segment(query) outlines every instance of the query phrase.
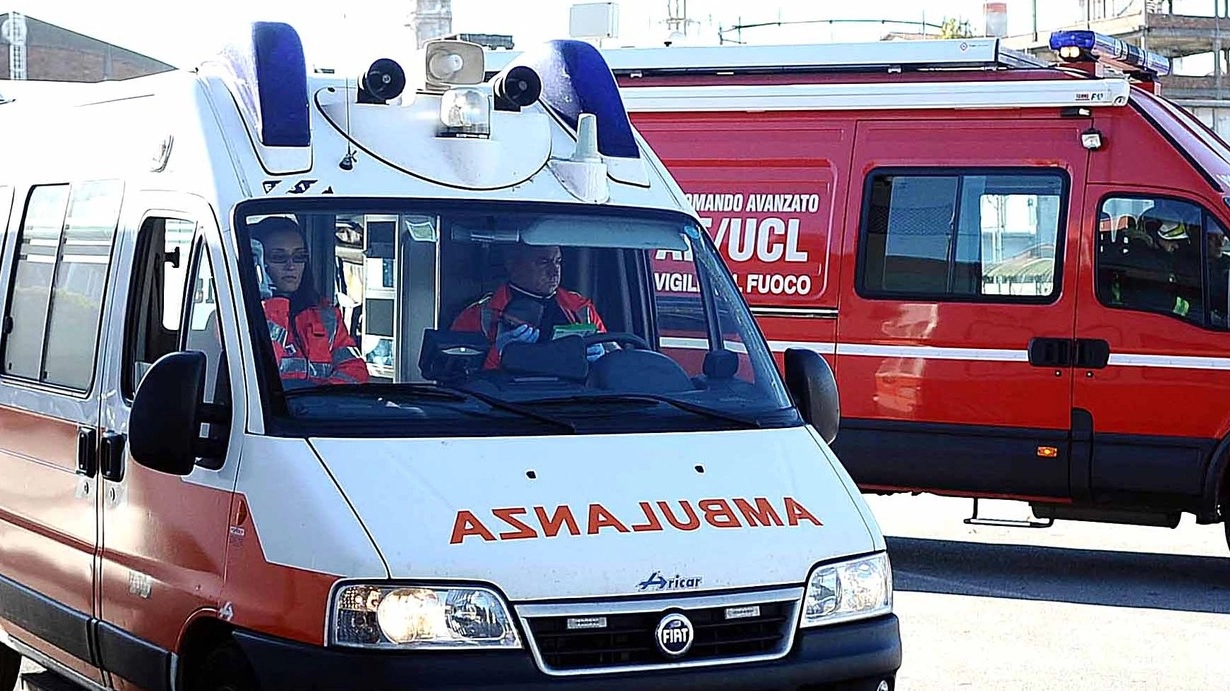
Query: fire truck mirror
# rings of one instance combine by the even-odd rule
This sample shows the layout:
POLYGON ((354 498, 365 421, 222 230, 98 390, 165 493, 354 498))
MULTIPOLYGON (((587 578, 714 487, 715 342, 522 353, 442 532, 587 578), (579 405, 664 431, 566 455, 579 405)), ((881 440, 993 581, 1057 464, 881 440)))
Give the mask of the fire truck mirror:
POLYGON ((785 378, 788 389, 805 421, 814 427, 827 444, 832 444, 836 437, 840 422, 840 407, 837 386, 833 371, 825 359, 814 351, 806 349, 788 349, 785 353, 785 378))

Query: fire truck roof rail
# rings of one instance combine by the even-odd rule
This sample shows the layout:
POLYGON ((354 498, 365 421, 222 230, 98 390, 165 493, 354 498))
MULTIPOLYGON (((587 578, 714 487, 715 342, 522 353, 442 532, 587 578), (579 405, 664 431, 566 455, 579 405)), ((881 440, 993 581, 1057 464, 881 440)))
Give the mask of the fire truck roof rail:
MULTIPOLYGON (((971 68, 991 69, 1049 67, 1047 63, 1025 53, 1006 48, 995 38, 967 39, 755 46, 690 46, 651 48, 619 48, 601 50, 611 69, 616 75, 635 74, 663 74, 728 72, 751 73, 772 73, 814 71, 872 71, 971 68)), ((489 51, 486 69, 496 72, 517 55, 510 51, 489 51)))
POLYGON ((744 112, 807 110, 927 109, 1084 108, 1125 106, 1132 88, 1126 77, 1095 80, 1020 80, 830 84, 667 86, 628 87, 621 91, 628 112, 674 112, 679 111, 744 112))

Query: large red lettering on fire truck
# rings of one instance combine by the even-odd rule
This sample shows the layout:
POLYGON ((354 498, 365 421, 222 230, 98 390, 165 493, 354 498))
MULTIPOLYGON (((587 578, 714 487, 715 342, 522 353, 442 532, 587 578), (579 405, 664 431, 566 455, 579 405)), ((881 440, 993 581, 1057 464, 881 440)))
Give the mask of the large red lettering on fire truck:
MULTIPOLYGON (((754 178, 747 176, 743 166, 679 167, 674 170, 680 184, 733 275, 739 289, 751 306, 811 309, 827 300, 830 230, 832 211, 832 174, 829 165, 794 167, 775 165, 775 161, 764 161, 754 178)), ((663 252, 655 256, 654 269, 657 290, 667 294, 682 294, 699 290, 688 270, 688 260, 681 253, 663 252)), ((673 145, 655 138, 655 147, 669 166, 673 145)), ((655 124, 638 122, 642 130, 652 130, 655 124)))

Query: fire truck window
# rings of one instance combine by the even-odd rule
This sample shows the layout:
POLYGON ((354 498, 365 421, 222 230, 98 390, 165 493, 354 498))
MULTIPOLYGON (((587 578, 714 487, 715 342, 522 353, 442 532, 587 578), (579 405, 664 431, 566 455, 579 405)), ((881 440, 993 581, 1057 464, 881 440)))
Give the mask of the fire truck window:
POLYGON ((870 297, 898 297, 1016 302, 1050 301, 1056 296, 1057 250, 1065 179, 1058 173, 952 174, 876 174, 871 178, 859 280, 860 292, 870 297))
POLYGON ((190 249, 196 226, 194 222, 177 218, 148 217, 142 224, 138 237, 131 287, 133 311, 127 316, 125 368, 123 379, 123 394, 130 401, 145 372, 156 360, 178 349, 181 316, 190 249))
POLYGON ((110 265, 111 249, 118 221, 123 188, 119 181, 103 181, 41 187, 32 190, 20 237, 13 292, 9 310, 10 328, 4 347, 5 373, 81 391, 91 388, 99 339, 103 298, 110 265))
POLYGON ((1168 198, 1126 197, 1107 198, 1100 206, 1097 251, 1097 296, 1106 306, 1167 315, 1202 327, 1226 329, 1227 323, 1230 260, 1224 226, 1199 206, 1188 202, 1168 198))

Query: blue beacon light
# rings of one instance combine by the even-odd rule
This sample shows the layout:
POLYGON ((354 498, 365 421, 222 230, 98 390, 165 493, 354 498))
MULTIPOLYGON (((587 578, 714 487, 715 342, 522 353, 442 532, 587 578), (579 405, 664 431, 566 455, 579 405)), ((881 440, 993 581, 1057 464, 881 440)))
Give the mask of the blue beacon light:
POLYGON ((251 116, 261 144, 268 147, 305 147, 311 144, 306 62, 300 37, 291 25, 279 22, 253 22, 245 40, 228 45, 221 55, 222 61, 235 77, 230 86, 240 104, 251 116))
POLYGON ((1151 79, 1167 75, 1171 72, 1170 60, 1156 53, 1147 51, 1116 38, 1088 30, 1074 30, 1052 32, 1049 41, 1049 46, 1062 60, 1073 61, 1092 59, 1115 67, 1129 73, 1142 73, 1151 79))
POLYGON ((517 65, 529 66, 538 74, 542 83, 540 100, 576 132, 581 113, 593 114, 597 122, 598 152, 609 157, 639 159, 640 152, 614 76, 598 49, 586 42, 574 40, 553 40, 538 50, 519 56, 505 71, 517 65))

